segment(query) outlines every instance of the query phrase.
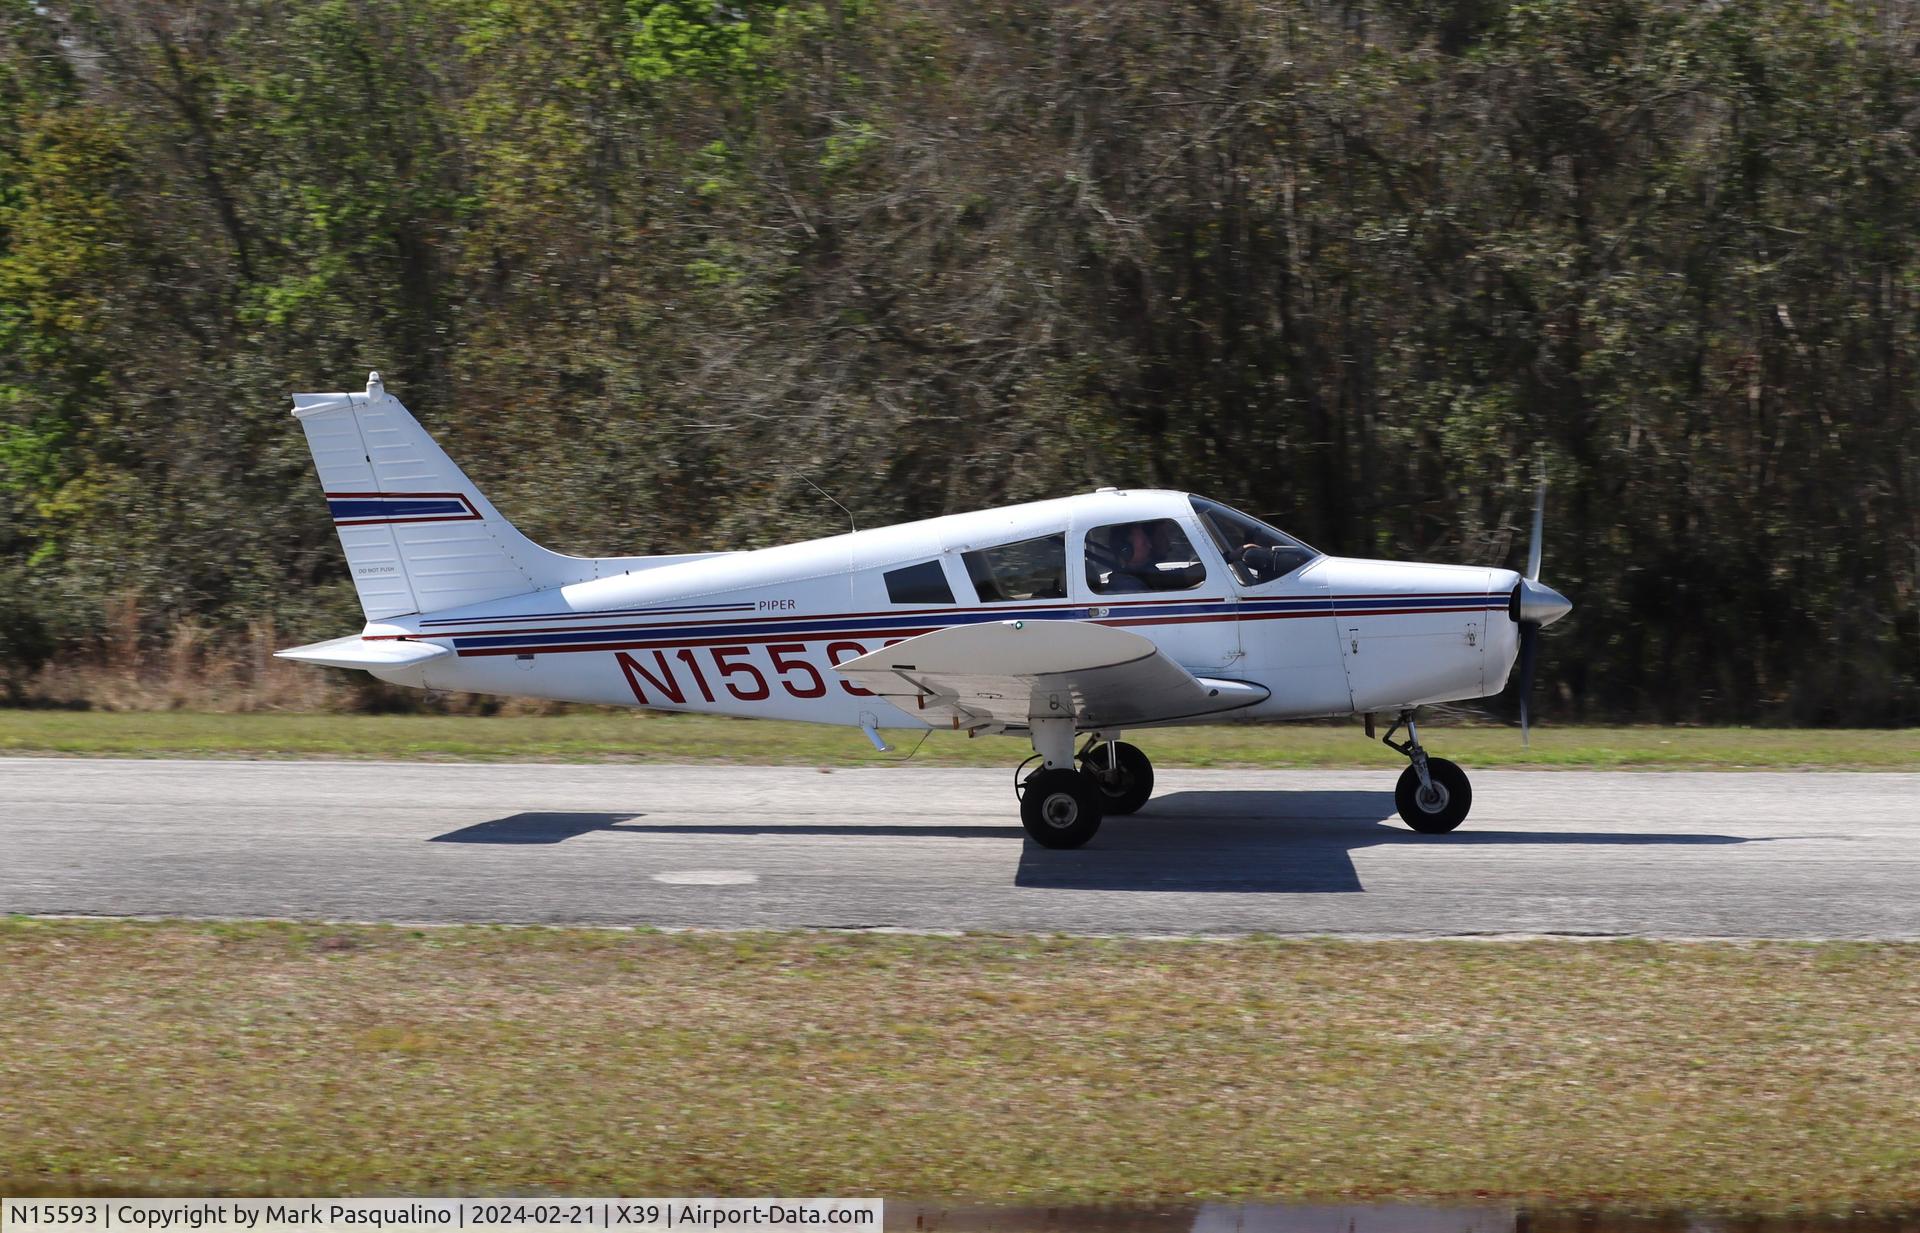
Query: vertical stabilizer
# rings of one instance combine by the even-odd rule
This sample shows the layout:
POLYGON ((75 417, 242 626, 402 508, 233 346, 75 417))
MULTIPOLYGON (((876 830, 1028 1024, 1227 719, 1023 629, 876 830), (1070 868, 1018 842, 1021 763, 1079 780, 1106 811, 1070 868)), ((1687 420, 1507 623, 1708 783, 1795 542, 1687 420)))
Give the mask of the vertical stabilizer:
POLYGON ((399 402, 385 391, 378 373, 373 372, 364 392, 293 394, 293 413, 301 422, 368 621, 453 608, 708 557, 708 553, 588 558, 555 553, 532 542, 507 521, 399 402))
POLYGON ((551 553, 531 542, 506 521, 373 373, 364 393, 295 394, 293 414, 301 421, 367 619, 371 620, 461 606, 579 580, 578 566, 593 564, 551 553))

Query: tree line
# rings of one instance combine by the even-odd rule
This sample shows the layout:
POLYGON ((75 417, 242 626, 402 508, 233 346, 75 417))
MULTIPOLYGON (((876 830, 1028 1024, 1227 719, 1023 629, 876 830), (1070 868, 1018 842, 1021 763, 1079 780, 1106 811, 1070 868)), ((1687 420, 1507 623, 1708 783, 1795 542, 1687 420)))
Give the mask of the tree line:
POLYGON ((845 529, 827 490, 865 526, 1112 484, 1192 488, 1261 515, 1326 551, 1518 565, 1537 472, 1550 478, 1544 576, 1579 606, 1543 643, 1541 711, 1565 718, 1884 724, 1920 721, 1920 403, 1920 7, 1911 1, 1681 0, 990 0, 205 0, 0 1, 0 670, 18 691, 42 661, 89 654, 129 603, 152 641, 183 620, 225 629, 270 616, 289 643, 351 630, 359 618, 285 393, 356 387, 372 367, 536 540, 588 555, 756 546, 845 529))

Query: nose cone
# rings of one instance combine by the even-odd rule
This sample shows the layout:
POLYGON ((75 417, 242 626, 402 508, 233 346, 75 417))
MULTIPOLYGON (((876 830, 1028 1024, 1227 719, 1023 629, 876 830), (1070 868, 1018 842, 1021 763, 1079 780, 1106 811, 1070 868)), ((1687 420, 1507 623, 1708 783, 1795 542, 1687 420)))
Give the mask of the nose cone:
POLYGON ((1544 627, 1552 624, 1570 613, 1573 607, 1572 602, 1556 590, 1535 580, 1522 578, 1515 589, 1510 613, 1516 622, 1544 627))

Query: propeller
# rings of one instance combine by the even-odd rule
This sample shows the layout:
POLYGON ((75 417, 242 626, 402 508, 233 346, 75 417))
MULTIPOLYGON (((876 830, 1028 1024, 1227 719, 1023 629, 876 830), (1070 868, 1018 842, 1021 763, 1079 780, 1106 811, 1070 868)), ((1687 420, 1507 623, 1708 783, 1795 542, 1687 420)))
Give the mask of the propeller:
POLYGON ((1530 697, 1533 686, 1540 630, 1567 615, 1573 606, 1564 595, 1538 581, 1542 561, 1544 513, 1546 484, 1543 478, 1537 486, 1525 576, 1516 585, 1510 598, 1509 615, 1519 628, 1518 689, 1523 746, 1530 747, 1530 697))

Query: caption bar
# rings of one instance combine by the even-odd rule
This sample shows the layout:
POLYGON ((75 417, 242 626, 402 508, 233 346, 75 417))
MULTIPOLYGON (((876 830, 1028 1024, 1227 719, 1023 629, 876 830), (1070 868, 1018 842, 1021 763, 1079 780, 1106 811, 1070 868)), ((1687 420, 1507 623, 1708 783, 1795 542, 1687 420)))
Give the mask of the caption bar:
POLYGON ((290 1229, 409 1233, 427 1230, 585 1228, 624 1230, 732 1230, 790 1228, 880 1233, 884 1223, 883 1199, 810 1198, 472 1199, 142 1199, 36 1198, 0 1200, 0 1233, 275 1233, 290 1229))

